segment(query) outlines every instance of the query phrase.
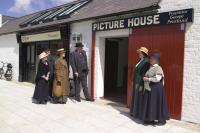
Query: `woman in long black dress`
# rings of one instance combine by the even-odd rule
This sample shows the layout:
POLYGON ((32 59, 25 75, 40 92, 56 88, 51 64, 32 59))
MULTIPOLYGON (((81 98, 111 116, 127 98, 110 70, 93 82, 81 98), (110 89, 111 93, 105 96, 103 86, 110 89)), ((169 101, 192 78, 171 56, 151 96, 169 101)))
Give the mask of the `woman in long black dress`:
POLYGON ((47 56, 49 56, 44 52, 42 52, 39 56, 40 61, 39 61, 37 73, 35 80, 36 86, 35 85, 35 90, 33 96, 33 103, 40 104, 46 104, 48 99, 49 91, 49 82, 48 84, 49 76, 49 68, 47 60, 47 56))
POLYGON ((141 47, 141 48, 137 50, 138 55, 139 59, 139 60, 134 69, 134 73, 132 86, 133 88, 132 95, 132 99, 130 111, 131 116, 133 116, 135 118, 140 118, 141 116, 141 109, 143 93, 143 83, 144 85, 143 79, 142 79, 149 67, 148 58, 148 49, 144 47, 141 47))
POLYGON ((143 120, 145 124, 155 124, 157 121, 157 125, 162 125, 166 124, 166 120, 170 119, 169 118, 168 110, 167 107, 166 100, 164 92, 164 73, 161 66, 159 66, 160 56, 160 54, 156 52, 150 56, 150 62, 151 66, 149 70, 146 73, 144 78, 143 76, 144 84, 144 88, 145 90, 143 98, 142 115, 142 120, 143 120))

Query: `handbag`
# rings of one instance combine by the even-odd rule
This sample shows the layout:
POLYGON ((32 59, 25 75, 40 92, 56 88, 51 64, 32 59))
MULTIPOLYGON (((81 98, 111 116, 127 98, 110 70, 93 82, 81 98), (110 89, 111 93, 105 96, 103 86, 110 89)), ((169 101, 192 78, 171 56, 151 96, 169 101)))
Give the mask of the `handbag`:
POLYGON ((60 85, 56 84, 56 86, 53 90, 53 96, 56 97, 61 97, 62 95, 63 88, 62 90, 63 87, 60 85))

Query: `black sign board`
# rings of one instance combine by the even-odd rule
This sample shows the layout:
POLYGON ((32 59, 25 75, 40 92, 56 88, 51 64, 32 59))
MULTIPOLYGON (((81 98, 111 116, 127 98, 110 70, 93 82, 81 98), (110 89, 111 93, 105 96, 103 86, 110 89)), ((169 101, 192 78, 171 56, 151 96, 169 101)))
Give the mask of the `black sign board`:
POLYGON ((109 21, 97 22, 92 24, 93 31, 101 31, 119 29, 130 28, 137 27, 154 25, 163 24, 169 24, 182 23, 193 22, 193 10, 192 8, 190 9, 180 10, 167 12, 156 14, 140 16, 127 18, 114 20, 109 21))

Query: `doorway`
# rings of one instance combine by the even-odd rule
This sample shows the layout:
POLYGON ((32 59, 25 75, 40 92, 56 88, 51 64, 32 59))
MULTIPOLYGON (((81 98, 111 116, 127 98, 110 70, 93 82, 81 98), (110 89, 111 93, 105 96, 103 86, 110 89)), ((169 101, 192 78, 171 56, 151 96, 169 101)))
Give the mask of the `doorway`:
POLYGON ((106 38, 105 41, 105 62, 104 81, 104 98, 112 101, 121 103, 126 104, 127 94, 127 77, 128 53, 128 38, 124 38, 106 38))

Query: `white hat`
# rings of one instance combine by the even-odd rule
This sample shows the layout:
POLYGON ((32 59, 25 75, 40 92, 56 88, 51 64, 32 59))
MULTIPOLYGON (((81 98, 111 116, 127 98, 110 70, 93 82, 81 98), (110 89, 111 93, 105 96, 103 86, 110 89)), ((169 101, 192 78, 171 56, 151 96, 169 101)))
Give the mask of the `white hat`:
POLYGON ((63 49, 65 48, 62 48, 57 50, 57 54, 61 54, 67 52, 63 49))
POLYGON ((39 59, 42 59, 48 56, 45 52, 43 52, 39 55, 39 59))

